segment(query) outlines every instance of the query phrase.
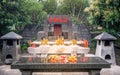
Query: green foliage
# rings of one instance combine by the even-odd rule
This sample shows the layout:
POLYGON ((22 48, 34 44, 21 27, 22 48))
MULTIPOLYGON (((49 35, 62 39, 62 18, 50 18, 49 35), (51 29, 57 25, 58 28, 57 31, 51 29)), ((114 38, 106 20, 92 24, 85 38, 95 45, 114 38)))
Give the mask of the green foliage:
POLYGON ((1 35, 6 33, 12 30, 13 31, 19 31, 23 26, 29 22, 28 19, 30 19, 26 16, 25 12, 23 12, 20 8, 20 3, 23 1, 16 0, 18 1, 12 0, 14 1, 2 0, 0 2, 0 33, 1 35))
POLYGON ((83 12, 85 11, 83 11, 86 6, 88 6, 88 0, 63 0, 63 2, 61 3, 56 11, 56 13, 61 14, 65 14, 71 16, 71 18, 72 18, 74 23, 87 23, 87 22, 86 18, 87 14, 83 12))
POLYGON ((120 11, 120 7, 119 9, 120 5, 120 0, 92 0, 90 6, 86 8, 85 7, 85 11, 89 13, 89 18, 88 16, 89 23, 93 24, 91 25, 96 25, 101 26, 105 28, 107 32, 114 34, 116 34, 116 32, 119 32, 120 24, 119 26, 120 22, 120 13, 119 15, 120 11))
POLYGON ((44 10, 43 12, 43 5, 39 2, 36 0, 11 0, 13 1, 9 0, 0 0, 0 35, 2 35, 10 31, 14 31, 17 32, 21 31, 24 27, 26 25, 30 23, 40 24, 43 23, 45 18, 46 18, 47 14, 44 10))
POLYGON ((24 0, 23 4, 22 2, 22 6, 21 9, 22 7, 24 11, 27 11, 27 15, 28 14, 30 18, 30 22, 33 23, 38 24, 40 22, 41 24, 44 20, 44 19, 47 15, 45 11, 43 11, 43 5, 41 3, 36 0, 24 0))
POLYGON ((55 0, 43 0, 42 3, 44 7, 44 12, 45 10, 48 14, 52 15, 50 14, 54 14, 57 8, 57 1, 55 0))
POLYGON ((97 41, 93 39, 90 40, 92 44, 90 46, 90 53, 95 54, 96 45, 97 41))
POLYGON ((80 0, 63 0, 63 4, 62 2, 61 6, 63 9, 63 13, 69 14, 73 15, 73 16, 78 14, 79 13, 79 8, 81 11, 80 12, 84 12, 82 10, 86 4, 85 5, 84 1, 80 0))
POLYGON ((23 53, 27 52, 27 47, 28 49, 29 45, 27 42, 23 42, 21 45, 21 52, 23 53))

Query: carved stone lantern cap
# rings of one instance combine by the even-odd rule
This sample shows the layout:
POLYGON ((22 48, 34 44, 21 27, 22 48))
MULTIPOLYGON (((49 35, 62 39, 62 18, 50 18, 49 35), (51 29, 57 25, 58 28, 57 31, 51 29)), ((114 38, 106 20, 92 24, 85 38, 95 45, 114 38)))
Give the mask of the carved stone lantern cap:
POLYGON ((22 36, 19 35, 14 32, 10 32, 0 37, 0 39, 22 39, 22 36))
POLYGON ((94 38, 96 40, 116 40, 117 38, 113 36, 112 35, 107 33, 108 32, 104 32, 94 38))

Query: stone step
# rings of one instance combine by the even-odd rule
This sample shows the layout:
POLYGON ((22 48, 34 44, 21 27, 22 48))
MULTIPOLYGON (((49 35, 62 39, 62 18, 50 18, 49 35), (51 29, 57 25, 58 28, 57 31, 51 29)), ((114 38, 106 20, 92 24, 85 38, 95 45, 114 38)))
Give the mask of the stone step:
POLYGON ((38 72, 39 73, 35 72, 37 73, 33 73, 33 75, 88 75, 88 73, 86 72, 56 72, 58 73, 54 72, 47 72, 49 73, 43 72, 42 73, 38 72))

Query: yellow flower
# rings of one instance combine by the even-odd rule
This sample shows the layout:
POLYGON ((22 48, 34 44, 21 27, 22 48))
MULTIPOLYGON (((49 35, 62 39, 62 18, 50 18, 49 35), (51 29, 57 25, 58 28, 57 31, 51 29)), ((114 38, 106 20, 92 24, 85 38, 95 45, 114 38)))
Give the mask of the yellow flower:
POLYGON ((77 44, 77 40, 73 39, 71 40, 73 41, 71 41, 73 45, 77 44))

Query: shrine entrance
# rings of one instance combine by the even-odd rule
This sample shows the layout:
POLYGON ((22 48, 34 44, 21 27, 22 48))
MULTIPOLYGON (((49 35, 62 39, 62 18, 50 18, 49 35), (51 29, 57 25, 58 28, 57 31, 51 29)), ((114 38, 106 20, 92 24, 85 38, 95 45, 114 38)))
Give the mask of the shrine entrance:
POLYGON ((61 36, 62 34, 62 28, 61 24, 54 24, 54 36, 61 36))

